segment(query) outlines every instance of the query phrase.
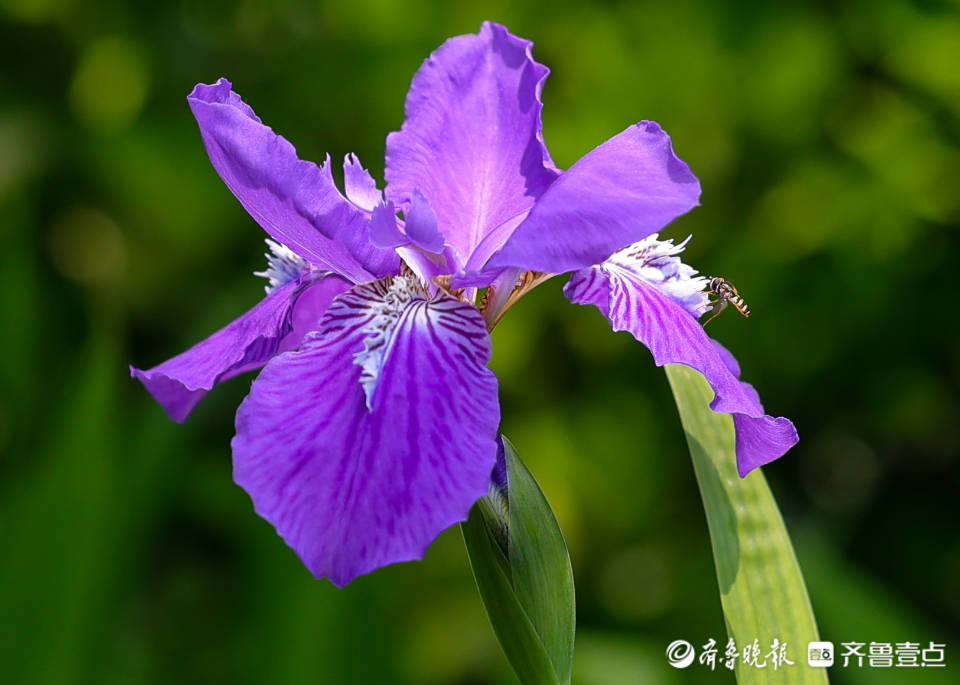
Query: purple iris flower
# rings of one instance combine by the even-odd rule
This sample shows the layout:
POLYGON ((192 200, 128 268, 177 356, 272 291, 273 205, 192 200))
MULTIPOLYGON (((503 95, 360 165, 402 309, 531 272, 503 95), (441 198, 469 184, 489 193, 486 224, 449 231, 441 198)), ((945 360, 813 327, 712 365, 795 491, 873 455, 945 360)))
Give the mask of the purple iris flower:
POLYGON ((175 420, 182 422, 213 385, 248 370, 263 367, 238 411, 232 448, 235 480, 251 495, 257 513, 269 521, 317 577, 328 577, 338 586, 386 564, 420 558, 438 533, 467 517, 473 503, 487 493, 498 450, 498 382, 489 368, 491 327, 519 296, 551 274, 574 273, 564 292, 573 302, 598 306, 616 330, 627 330, 652 351, 656 364, 683 363, 703 372, 717 394, 712 409, 734 415, 741 475, 781 455, 798 440, 790 420, 767 416, 751 386, 741 382, 734 357, 706 335, 697 320, 709 307, 703 279, 677 257, 683 246, 659 240, 655 232, 699 203, 699 181, 673 151, 670 139, 655 122, 638 122, 594 149, 564 173, 552 163, 541 134, 541 90, 549 69, 533 60, 532 44, 489 22, 477 34, 451 38, 426 60, 411 82, 402 129, 387 136, 384 193, 352 154, 344 162, 344 194, 334 184, 329 157, 321 166, 299 159, 293 146, 262 123, 225 80, 197 86, 188 98, 212 163, 230 190, 270 237, 267 296, 249 312, 199 344, 151 370, 130 369, 175 420))

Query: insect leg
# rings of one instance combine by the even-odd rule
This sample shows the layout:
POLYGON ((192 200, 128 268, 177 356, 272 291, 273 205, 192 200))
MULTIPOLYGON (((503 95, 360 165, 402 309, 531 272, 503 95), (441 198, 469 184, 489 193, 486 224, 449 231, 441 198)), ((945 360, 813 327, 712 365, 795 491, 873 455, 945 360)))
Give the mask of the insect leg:
POLYGON ((703 324, 703 328, 711 321, 715 318, 727 307, 728 301, 726 298, 721 298, 719 301, 719 306, 717 306, 713 314, 703 324))

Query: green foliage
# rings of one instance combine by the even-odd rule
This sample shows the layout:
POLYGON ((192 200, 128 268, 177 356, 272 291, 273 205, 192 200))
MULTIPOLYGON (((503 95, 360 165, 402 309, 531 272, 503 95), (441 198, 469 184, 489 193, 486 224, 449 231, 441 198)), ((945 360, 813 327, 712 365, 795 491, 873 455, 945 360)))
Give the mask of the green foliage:
POLYGON ((574 584, 569 555, 558 524, 541 490, 518 456, 512 444, 503 438, 509 486, 503 512, 493 495, 478 502, 462 529, 479 590, 494 629, 507 656, 523 685, 569 685, 571 676, 576 618, 574 584))
MULTIPOLYGON (((764 670, 736 661, 736 675, 739 684, 776 683, 803 685, 826 684, 826 669, 808 667, 805 662, 807 642, 820 640, 803 578, 780 512, 761 471, 757 469, 741 480, 737 471, 733 420, 731 416, 712 412, 709 407, 713 392, 702 375, 686 366, 670 364, 666 369, 686 435, 709 527, 722 605, 729 635, 740 649, 758 639, 764 652, 774 638, 787 645, 787 657, 795 663, 775 670, 769 662, 764 670)), ((718 640, 721 655, 723 642, 718 640)))

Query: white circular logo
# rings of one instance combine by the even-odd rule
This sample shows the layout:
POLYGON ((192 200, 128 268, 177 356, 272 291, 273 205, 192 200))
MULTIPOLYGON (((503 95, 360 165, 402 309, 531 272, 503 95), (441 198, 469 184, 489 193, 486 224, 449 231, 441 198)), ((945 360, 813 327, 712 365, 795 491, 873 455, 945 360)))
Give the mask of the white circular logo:
POLYGON ((687 668, 693 661, 695 656, 695 652, 692 644, 684 640, 676 640, 669 644, 666 650, 666 656, 670 665, 679 669, 687 668))

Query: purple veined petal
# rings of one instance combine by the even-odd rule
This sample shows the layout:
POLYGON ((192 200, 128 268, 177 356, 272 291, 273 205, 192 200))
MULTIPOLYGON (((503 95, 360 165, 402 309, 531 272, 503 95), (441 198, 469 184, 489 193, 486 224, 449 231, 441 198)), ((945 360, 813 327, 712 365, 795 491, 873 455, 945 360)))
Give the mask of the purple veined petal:
POLYGON ((334 297, 351 287, 348 282, 336 276, 330 275, 306 282, 299 280, 290 282, 272 292, 246 313, 225 327, 186 351, 149 370, 130 368, 131 376, 138 378, 175 421, 183 422, 199 402, 216 384, 246 371, 258 368, 277 353, 295 348, 307 331, 315 328, 321 316, 334 297))
POLYGON ((796 429, 787 418, 767 416, 756 392, 749 384, 741 382, 733 371, 739 369, 733 356, 709 337, 695 318, 680 304, 646 281, 625 269, 606 268, 602 265, 576 271, 563 290, 573 303, 594 305, 605 315, 615 331, 628 331, 651 351, 656 364, 679 363, 692 367, 703 374, 715 392, 711 407, 714 411, 733 415, 736 432, 736 449, 739 474, 744 477, 752 470, 781 456, 798 441, 796 429))
POLYGON ((187 99, 199 125, 211 162, 225 183, 245 208, 267 233, 314 264, 338 273, 355 282, 365 282, 397 271, 398 259, 391 251, 378 250, 368 239, 368 214, 342 196, 334 183, 328 159, 321 167, 298 158, 295 147, 264 124, 231 88, 229 80, 221 79, 213 85, 198 84, 187 99))
POLYGON ((327 577, 338 586, 389 563, 422 558, 428 545, 444 529, 467 518, 472 503, 487 493, 496 456, 499 415, 496 378, 487 367, 491 343, 481 316, 473 307, 441 293, 434 298, 402 290, 412 279, 399 278, 390 285, 384 281, 358 286, 337 298, 326 314, 320 330, 308 337, 297 351, 276 357, 262 371, 237 413, 237 434, 233 441, 235 480, 251 495, 257 513, 269 521, 317 577, 327 577), (372 389, 361 384, 361 372, 376 371, 372 389))
POLYGON ((541 90, 549 70, 532 58, 532 43, 510 34, 505 27, 485 21, 478 33, 450 38, 427 59, 415 75, 405 105, 406 119, 400 131, 388 134, 386 161, 387 197, 400 206, 408 202, 416 188, 428 198, 437 217, 439 228, 460 258, 459 270, 490 231, 529 208, 558 175, 544 144, 541 132, 541 90))
POLYGON ((344 186, 346 197, 354 204, 366 211, 371 211, 382 202, 382 193, 377 188, 375 180, 362 165, 355 154, 351 153, 344 157, 344 186))
POLYGON ((626 129, 585 155, 557 180, 537 202, 526 218, 488 263, 488 267, 512 266, 551 273, 561 273, 598 264, 618 250, 658 231, 675 218, 697 206, 700 193, 699 182, 687 165, 674 154, 670 138, 655 122, 643 121, 626 129))
POLYGON ((331 274, 314 280, 295 298, 290 318, 291 330, 285 337, 278 348, 277 354, 290 350, 296 349, 307 334, 318 329, 322 320, 333 299, 350 288, 351 284, 343 279, 331 274))

